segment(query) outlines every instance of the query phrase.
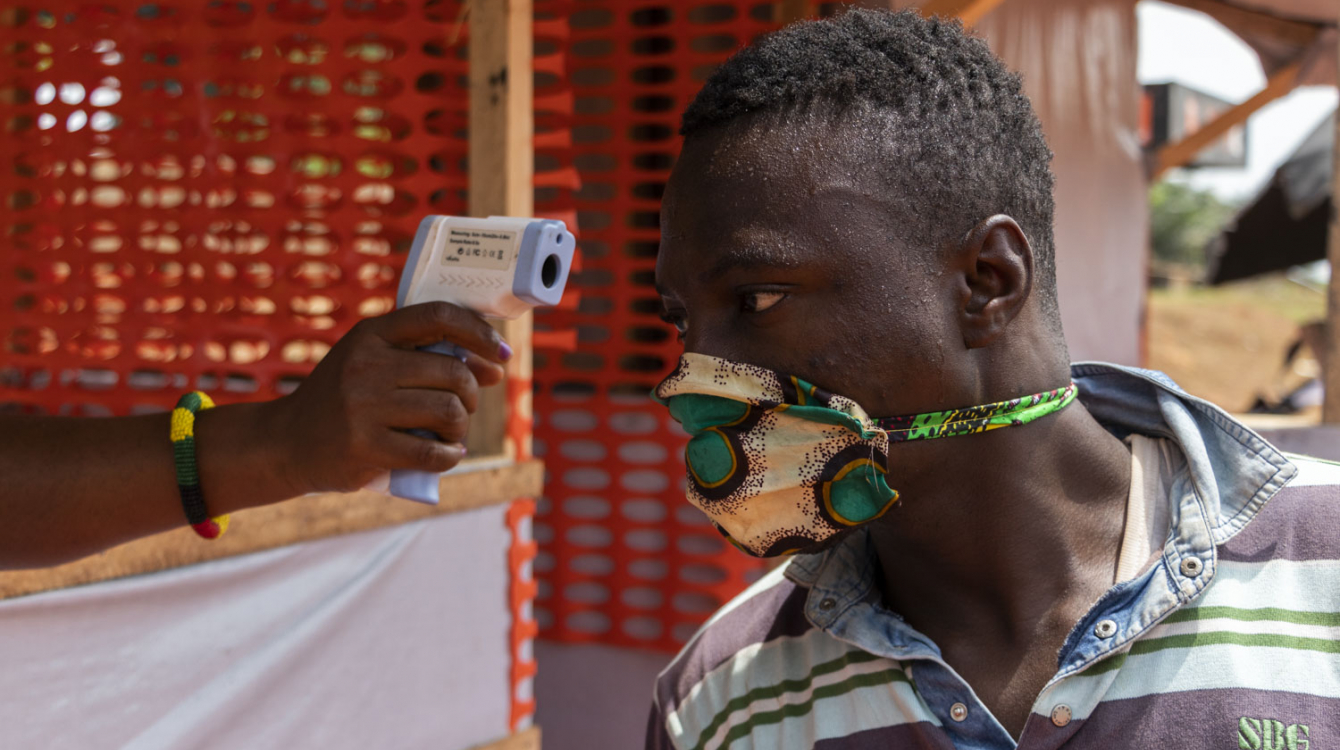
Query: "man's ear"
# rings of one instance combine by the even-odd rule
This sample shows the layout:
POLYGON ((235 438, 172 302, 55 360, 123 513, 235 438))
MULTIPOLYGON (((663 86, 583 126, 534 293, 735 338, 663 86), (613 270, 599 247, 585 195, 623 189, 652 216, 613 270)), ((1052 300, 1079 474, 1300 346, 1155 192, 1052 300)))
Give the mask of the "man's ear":
POLYGON ((970 349, 988 346, 1004 332, 1009 324, 1023 309, 1031 292, 1034 270, 1033 252, 1027 238, 1016 222, 1007 215, 995 215, 982 222, 969 233, 959 248, 959 263, 955 264, 962 273, 958 311, 965 346, 970 349))

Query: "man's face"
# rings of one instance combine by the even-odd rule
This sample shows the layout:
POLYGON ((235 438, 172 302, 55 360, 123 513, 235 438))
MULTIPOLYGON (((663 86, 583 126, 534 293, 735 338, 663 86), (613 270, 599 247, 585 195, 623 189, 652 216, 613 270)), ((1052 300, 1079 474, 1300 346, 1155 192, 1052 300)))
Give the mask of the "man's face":
POLYGON ((935 409, 954 394, 948 384, 964 347, 956 324, 953 283, 940 248, 903 246, 897 224, 906 213, 882 185, 878 144, 859 125, 812 117, 784 125, 731 124, 688 140, 670 179, 662 206, 662 237, 655 278, 668 316, 684 333, 685 350, 766 367, 801 377, 833 392, 853 398, 876 417, 935 409))

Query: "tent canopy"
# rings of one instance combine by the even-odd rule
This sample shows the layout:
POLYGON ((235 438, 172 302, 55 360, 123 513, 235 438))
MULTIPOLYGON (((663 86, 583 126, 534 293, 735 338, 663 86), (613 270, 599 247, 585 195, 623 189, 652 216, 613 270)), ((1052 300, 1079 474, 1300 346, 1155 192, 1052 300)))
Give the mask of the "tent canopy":
POLYGON ((1336 128, 1336 113, 1321 123, 1279 168, 1263 192, 1236 217, 1232 225, 1213 241, 1208 250, 1210 261, 1209 282, 1216 284, 1248 277, 1326 258, 1328 224, 1331 210, 1334 163, 1332 157, 1336 128))
POLYGON ((1303 63, 1296 83, 1300 85, 1335 85, 1337 81, 1337 18, 1340 14, 1336 0, 1163 0, 1169 3, 1204 12, 1217 20, 1256 51, 1268 76, 1295 62, 1303 63))

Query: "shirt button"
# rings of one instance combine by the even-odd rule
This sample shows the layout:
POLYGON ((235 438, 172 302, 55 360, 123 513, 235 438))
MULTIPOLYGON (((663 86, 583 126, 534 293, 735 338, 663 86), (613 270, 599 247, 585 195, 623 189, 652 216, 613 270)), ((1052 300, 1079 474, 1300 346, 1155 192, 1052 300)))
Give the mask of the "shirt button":
POLYGON ((953 721, 958 722, 962 722, 967 718, 968 712, 968 707, 963 703, 959 702, 953 704, 950 709, 950 716, 953 721))
POLYGON ((830 611, 837 605, 836 600, 830 597, 831 598, 825 598, 818 604, 821 611, 830 611))
POLYGON ((1196 557, 1186 557, 1181 561, 1180 566, 1181 573, 1185 576, 1191 578, 1197 577, 1203 569, 1203 565, 1200 559, 1196 557))
POLYGON ((1117 631, 1117 625, 1115 621, 1110 619, 1104 619, 1096 623, 1094 632, 1097 637, 1103 639, 1107 639, 1113 637, 1117 631))
POLYGON ((1057 704, 1051 713, 1051 720, 1054 725, 1058 727, 1064 727, 1068 725, 1072 718, 1072 712, 1070 707, 1064 704, 1057 704))

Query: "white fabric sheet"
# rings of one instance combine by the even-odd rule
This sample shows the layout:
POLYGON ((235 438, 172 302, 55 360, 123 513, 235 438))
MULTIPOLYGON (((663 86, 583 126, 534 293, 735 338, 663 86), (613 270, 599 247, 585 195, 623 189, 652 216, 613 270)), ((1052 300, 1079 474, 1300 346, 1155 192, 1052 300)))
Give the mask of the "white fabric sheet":
MULTIPOLYGON (((1138 135, 1139 86, 1136 76, 1137 46, 1135 0, 1008 0, 987 14, 973 29, 1010 68, 1020 73, 1055 157, 1052 166, 1056 179, 1055 237, 1059 303, 1072 361, 1095 359, 1130 365, 1140 364, 1148 253, 1147 187, 1138 135)), ((922 6, 927 0, 861 0, 860 5, 900 9, 922 6)))
POLYGON ((1055 156, 1056 198, 1055 233, 1059 302, 1072 361, 1096 359, 1131 365, 1139 364, 1146 284, 1148 249, 1147 187, 1137 131, 1139 87, 1136 76, 1137 46, 1135 0, 1009 0, 987 15, 975 28, 1010 67, 1020 72, 1055 156))
POLYGON ((322 748, 424 748, 460 750, 507 735, 509 679, 506 506, 497 506, 416 523, 334 538, 148 575, 0 602, 0 748, 53 750, 205 748, 322 748))

